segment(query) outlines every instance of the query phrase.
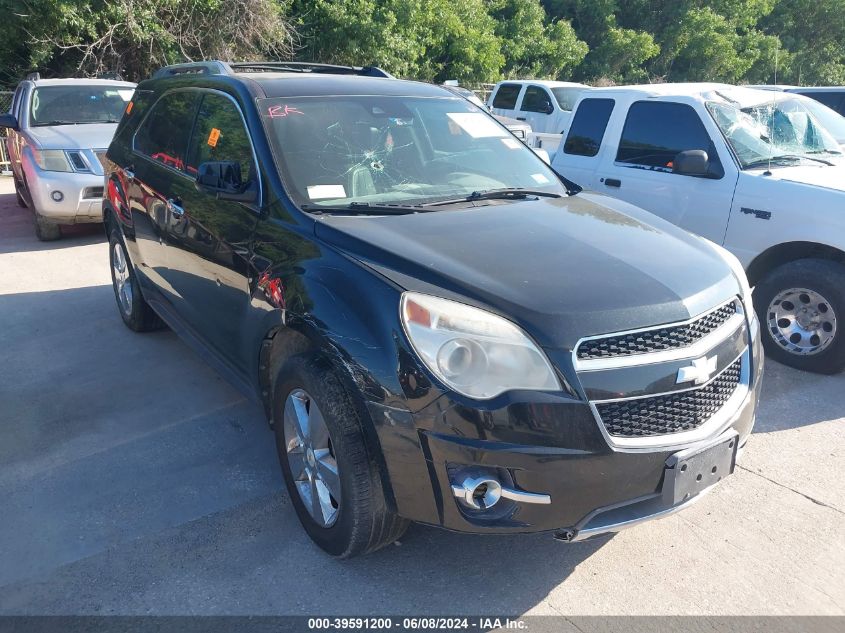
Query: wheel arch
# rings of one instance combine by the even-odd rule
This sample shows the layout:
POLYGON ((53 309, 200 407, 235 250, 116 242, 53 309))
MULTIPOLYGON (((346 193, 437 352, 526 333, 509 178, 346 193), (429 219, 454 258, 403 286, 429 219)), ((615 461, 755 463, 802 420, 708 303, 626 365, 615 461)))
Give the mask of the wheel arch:
POLYGON ((368 407, 365 395, 360 383, 362 378, 354 368, 358 365, 338 345, 307 320, 296 316, 286 319, 285 325, 277 325, 269 330, 262 341, 259 353, 259 380, 262 405, 271 428, 277 423, 273 418, 274 384, 279 371, 290 358, 302 354, 312 354, 322 363, 334 371, 349 394, 363 424, 362 433, 371 462, 377 466, 386 504, 392 513, 397 511, 397 504, 388 468, 375 425, 368 407))
POLYGON ((801 241, 797 241, 778 244, 771 247, 757 256, 747 268, 747 274, 751 285, 753 286, 760 282, 767 273, 781 265, 795 261, 813 258, 834 261, 845 265, 845 252, 837 248, 821 243, 801 241))

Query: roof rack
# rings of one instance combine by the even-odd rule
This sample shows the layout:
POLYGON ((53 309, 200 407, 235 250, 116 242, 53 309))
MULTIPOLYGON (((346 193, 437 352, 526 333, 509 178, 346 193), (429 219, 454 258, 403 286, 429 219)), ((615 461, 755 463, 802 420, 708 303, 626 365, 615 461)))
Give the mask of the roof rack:
POLYGON ((37 81, 41 79, 40 74, 39 72, 35 71, 29 73, 25 76, 25 80, 32 81, 37 81))
POLYGON ((221 61, 213 60, 212 61, 192 62, 169 65, 161 68, 154 73, 152 78, 156 79, 166 77, 172 77, 191 74, 200 74, 225 75, 232 74, 232 70, 227 63, 221 61))
POLYGON ((265 61, 229 63, 217 60, 191 62, 166 66, 158 70, 153 75, 153 79, 191 74, 229 75, 239 72, 284 72, 341 74, 374 77, 393 78, 390 74, 376 66, 364 66, 360 67, 302 62, 265 61))

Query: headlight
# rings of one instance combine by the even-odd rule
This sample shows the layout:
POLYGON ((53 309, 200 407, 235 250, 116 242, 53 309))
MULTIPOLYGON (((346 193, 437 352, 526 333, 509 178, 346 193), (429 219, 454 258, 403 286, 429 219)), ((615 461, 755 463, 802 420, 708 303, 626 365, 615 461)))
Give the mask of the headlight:
POLYGON ((36 163, 42 170, 60 172, 71 172, 72 169, 63 150, 41 150, 30 147, 34 159, 36 163))
POLYGON ((401 299, 401 319, 407 335, 415 351, 431 372, 452 389, 466 396, 477 399, 490 399, 508 390, 521 389, 556 391, 562 388, 546 356, 517 326, 503 318, 480 309, 449 300, 406 291, 401 299))
POLYGON ((741 263, 735 255, 723 247, 705 238, 701 238, 704 242, 716 251, 726 262, 730 267, 741 287, 742 293, 742 300, 750 314, 753 319, 754 311, 752 297, 752 291, 745 271, 741 263))

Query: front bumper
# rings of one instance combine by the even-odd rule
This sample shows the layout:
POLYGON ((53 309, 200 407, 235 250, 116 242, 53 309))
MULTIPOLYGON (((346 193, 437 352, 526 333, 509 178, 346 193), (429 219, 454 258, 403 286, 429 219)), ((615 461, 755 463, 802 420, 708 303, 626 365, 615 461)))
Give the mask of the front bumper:
POLYGON ((102 206, 104 178, 101 174, 78 172, 62 172, 46 171, 29 162, 25 167, 27 189, 31 197, 34 208, 41 215, 57 223, 68 224, 101 222, 103 218, 102 206), (56 200, 54 196, 59 197, 55 192, 61 193, 61 200, 56 200))
POLYGON ((513 533, 551 531, 561 540, 576 541, 672 514, 698 501, 710 487, 677 504, 664 492, 664 485, 673 456, 686 449, 707 447, 728 433, 735 433, 741 449, 752 431, 761 385, 763 354, 756 331, 751 344, 752 369, 747 393, 722 426, 712 436, 684 444, 645 448, 613 447, 608 443, 588 403, 572 397, 533 393, 514 394, 482 411, 445 394, 415 414, 371 403, 370 410, 380 441, 397 512, 408 519, 463 532, 486 533, 513 533), (464 473, 481 474, 499 480, 506 489, 550 496, 550 502, 504 499, 486 512, 470 508, 456 497, 456 485, 464 473))

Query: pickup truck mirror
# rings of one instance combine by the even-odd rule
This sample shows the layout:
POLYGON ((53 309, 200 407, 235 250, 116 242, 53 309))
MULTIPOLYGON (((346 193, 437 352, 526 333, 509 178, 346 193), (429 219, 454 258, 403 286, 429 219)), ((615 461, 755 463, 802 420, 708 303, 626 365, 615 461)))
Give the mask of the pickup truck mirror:
POLYGON ((6 113, 1 115, 0 116, 0 128, 6 128, 14 130, 19 130, 19 124, 15 116, 10 113, 6 113))
POLYGON ((199 167, 195 185, 198 191, 215 196, 219 200, 228 200, 246 203, 254 202, 257 198, 257 189, 252 182, 243 183, 241 176, 241 167, 239 162, 233 161, 214 161, 202 163, 199 167))
POLYGON ((540 111, 545 114, 550 114, 554 112, 554 107, 552 103, 550 102, 546 102, 540 107, 540 111))
POLYGON ((672 164, 672 169, 673 173, 690 176, 707 177, 711 176, 709 158, 707 152, 703 150, 687 150, 678 153, 674 158, 672 164))

